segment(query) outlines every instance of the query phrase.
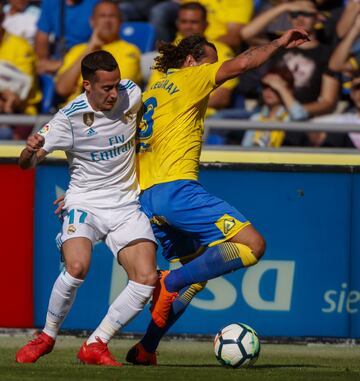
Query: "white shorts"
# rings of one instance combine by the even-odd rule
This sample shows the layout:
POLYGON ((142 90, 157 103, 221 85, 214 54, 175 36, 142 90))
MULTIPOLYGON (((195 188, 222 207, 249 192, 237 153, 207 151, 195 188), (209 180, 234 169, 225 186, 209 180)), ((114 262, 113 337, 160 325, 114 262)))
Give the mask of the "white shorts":
POLYGON ((115 257, 120 250, 134 240, 143 239, 152 241, 156 243, 156 241, 149 221, 145 214, 139 208, 139 204, 134 204, 110 209, 91 208, 82 206, 71 206, 66 209, 62 229, 56 238, 58 246, 61 247, 64 242, 69 239, 79 237, 84 237, 89 239, 93 244, 98 241, 103 241, 109 248, 115 257))

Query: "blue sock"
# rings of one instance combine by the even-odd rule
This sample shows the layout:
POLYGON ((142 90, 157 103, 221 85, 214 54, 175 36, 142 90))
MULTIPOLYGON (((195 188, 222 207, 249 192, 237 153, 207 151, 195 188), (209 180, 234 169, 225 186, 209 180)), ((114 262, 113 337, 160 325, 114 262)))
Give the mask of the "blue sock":
POLYGON ((189 285, 206 281, 236 270, 240 268, 250 266, 256 263, 257 259, 248 246, 242 244, 229 242, 225 242, 208 248, 205 253, 178 269, 171 271, 165 280, 165 285, 168 291, 172 292, 180 290, 189 285))
POLYGON ((185 311, 188 306, 195 295, 205 287, 206 283, 201 284, 197 284, 186 287, 180 291, 178 296, 172 304, 172 306, 167 324, 165 327, 161 328, 156 325, 152 319, 150 323, 144 336, 141 340, 141 343, 146 351, 151 353, 155 352, 162 338, 166 333, 175 323, 182 315, 185 311))

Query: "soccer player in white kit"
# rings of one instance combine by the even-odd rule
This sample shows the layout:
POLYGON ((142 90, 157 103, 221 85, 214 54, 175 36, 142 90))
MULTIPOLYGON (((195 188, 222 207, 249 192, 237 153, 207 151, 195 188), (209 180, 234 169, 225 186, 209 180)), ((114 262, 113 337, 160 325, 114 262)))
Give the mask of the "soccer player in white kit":
POLYGON ((52 351, 60 327, 74 300, 77 288, 82 284, 89 270, 93 244, 100 240, 104 241, 127 273, 130 282, 110 306, 104 319, 83 345, 77 355, 82 363, 115 366, 120 366, 108 349, 107 344, 116 332, 123 327, 143 309, 151 296, 157 280, 155 239, 148 218, 141 212, 138 199, 139 191, 135 170, 135 138, 137 113, 141 106, 141 89, 130 80, 120 80, 120 72, 117 64, 110 52, 96 51, 85 56, 81 63, 81 68, 85 92, 59 111, 50 122, 36 134, 29 137, 26 146, 20 155, 19 164, 24 169, 33 167, 54 150, 65 150, 70 170, 70 182, 65 198, 65 216, 60 237, 60 243, 65 263, 65 269, 56 280, 50 298, 45 326, 41 334, 18 351, 15 360, 21 363, 32 363, 42 356, 52 351))

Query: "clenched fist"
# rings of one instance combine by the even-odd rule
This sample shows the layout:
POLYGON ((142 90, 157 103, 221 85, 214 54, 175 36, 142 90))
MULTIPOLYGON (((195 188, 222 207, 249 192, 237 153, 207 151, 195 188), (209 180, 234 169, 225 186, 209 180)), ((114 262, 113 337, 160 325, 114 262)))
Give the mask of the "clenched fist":
POLYGON ((45 142, 45 138, 42 136, 38 134, 36 134, 28 137, 26 144, 26 147, 29 152, 33 153, 39 150, 43 146, 45 142))

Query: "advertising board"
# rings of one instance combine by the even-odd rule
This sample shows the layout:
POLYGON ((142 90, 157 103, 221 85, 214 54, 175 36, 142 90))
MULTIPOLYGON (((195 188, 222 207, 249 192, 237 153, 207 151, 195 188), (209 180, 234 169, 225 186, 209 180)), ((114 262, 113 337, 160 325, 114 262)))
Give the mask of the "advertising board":
MULTIPOLYGON (((265 256, 256 266, 209 281, 206 289, 195 298, 184 315, 172 329, 172 333, 212 334, 225 325, 234 322, 244 322, 254 327, 261 336, 297 336, 360 337, 359 321, 360 295, 359 271, 360 267, 360 237, 359 230, 360 208, 360 175, 349 171, 319 172, 293 168, 286 170, 243 170, 241 166, 229 168, 216 166, 203 167, 201 169, 201 182, 208 191, 226 200, 240 210, 266 238, 267 248, 265 256)), ((44 323, 49 295, 60 268, 59 255, 55 243, 55 237, 61 225, 54 215, 52 201, 66 189, 68 178, 66 165, 53 166, 45 165, 39 167, 36 174, 36 216, 35 239, 35 325, 41 327, 44 323)), ((91 270, 86 281, 79 290, 76 301, 64 324, 64 329, 92 329, 100 322, 109 305, 126 283, 126 276, 103 243, 95 246, 91 270)), ((147 307, 125 330, 129 332, 143 332, 149 321, 150 315, 147 307)), ((158 255, 159 268, 168 268, 169 264, 158 255)))

